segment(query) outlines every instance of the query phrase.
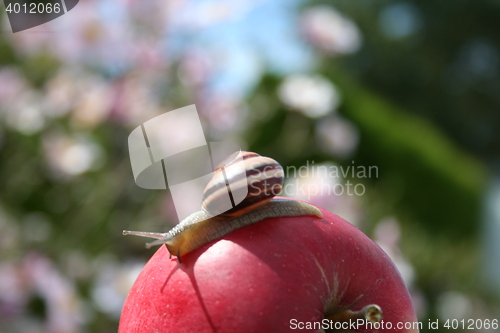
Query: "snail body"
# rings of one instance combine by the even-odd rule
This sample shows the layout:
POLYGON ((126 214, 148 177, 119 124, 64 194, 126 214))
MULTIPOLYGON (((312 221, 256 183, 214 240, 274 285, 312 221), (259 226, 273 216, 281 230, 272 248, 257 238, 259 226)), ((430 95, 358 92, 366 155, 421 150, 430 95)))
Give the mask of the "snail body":
POLYGON ((124 230, 123 235, 133 235, 152 238, 157 240, 146 244, 147 248, 157 245, 165 244, 170 253, 180 257, 212 241, 220 238, 239 228, 258 222, 267 218, 310 215, 322 217, 321 211, 316 207, 306 203, 282 198, 272 198, 281 192, 284 175, 281 165, 273 159, 249 152, 240 152, 240 158, 234 162, 217 168, 212 179, 208 184, 204 192, 201 210, 190 215, 166 233, 145 232, 124 230), (234 204, 234 198, 242 193, 246 195, 238 204, 234 204), (227 192, 231 198, 232 208, 227 209, 227 192))

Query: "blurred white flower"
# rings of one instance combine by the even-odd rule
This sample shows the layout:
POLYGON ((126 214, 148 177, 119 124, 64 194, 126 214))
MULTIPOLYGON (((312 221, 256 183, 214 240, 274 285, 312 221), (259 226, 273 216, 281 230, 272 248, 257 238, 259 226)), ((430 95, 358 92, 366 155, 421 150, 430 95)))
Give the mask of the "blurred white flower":
POLYGON ((44 92, 49 106, 47 109, 47 116, 52 117, 58 117, 66 115, 74 106, 80 95, 85 90, 81 82, 88 82, 86 78, 89 74, 81 69, 74 67, 66 66, 62 66, 60 70, 46 81, 44 88, 44 92))
MULTIPOLYGON (((324 205, 327 199, 331 194, 331 189, 342 183, 340 177, 330 177, 328 170, 331 167, 337 167, 334 163, 314 164, 308 165, 300 167, 297 169, 286 169, 287 183, 284 187, 283 194, 290 197, 311 202, 320 205, 324 205)), ((334 200, 338 200, 338 196, 332 196, 334 200)))
POLYGON ((321 5, 304 10, 301 20, 301 26, 304 34, 311 44, 328 53, 333 54, 348 54, 356 52, 361 46, 362 42, 362 36, 357 26, 349 19, 330 6, 321 5))
POLYGON ((329 81, 317 75, 312 76, 308 75, 291 75, 286 78, 279 87, 278 94, 283 103, 292 109, 302 113, 309 117, 314 118, 320 117, 334 111, 340 103, 340 96, 335 86, 329 81))
POLYGON ((321 119, 317 124, 316 133, 318 144, 321 147, 327 152, 342 158, 350 156, 355 150, 359 141, 359 133, 355 125, 349 121, 339 116, 338 116, 321 119))
POLYGON ((26 135, 35 134, 44 128, 46 124, 45 115, 47 105, 42 95, 38 91, 32 90, 26 90, 13 102, 13 104, 5 109, 6 122, 8 126, 26 135))
POLYGON ((144 267, 145 262, 133 261, 121 264, 110 258, 101 258, 96 266, 97 276, 91 291, 92 298, 101 310, 115 318, 119 318, 121 311, 127 295, 136 279, 144 267))
POLYGON ((286 178, 282 193, 281 195, 306 201, 324 208, 340 216, 355 225, 359 225, 361 218, 360 202, 357 196, 353 194, 353 183, 346 183, 339 172, 340 167, 333 163, 325 163, 317 164, 309 163, 298 168, 285 168, 285 174, 286 178))
POLYGON ((99 124, 108 117, 112 107, 115 92, 110 82, 98 75, 87 72, 79 68, 72 68, 68 66, 63 66, 59 72, 48 80, 44 88, 47 105, 45 113, 48 117, 59 117, 67 114, 71 111, 71 118, 74 124, 80 127, 93 127, 99 124))
POLYGON ((76 103, 75 108, 72 114, 72 118, 73 122, 82 127, 94 127, 103 121, 108 115, 110 113, 113 100, 113 91, 109 85, 104 82, 96 81, 98 82, 91 82, 88 86, 87 91, 82 93, 80 100, 76 103))
POLYGON ((88 137, 82 136, 69 137, 59 133, 52 133, 44 137, 43 142, 45 155, 48 163, 54 171, 56 171, 61 176, 76 176, 92 169, 103 159, 103 152, 101 148, 88 137))
POLYGON ((442 294, 438 297, 436 306, 436 310, 439 318, 443 320, 453 319, 457 319, 459 320, 463 319, 467 320, 468 319, 473 318, 473 303, 470 297, 460 292, 456 291, 450 291, 442 294))

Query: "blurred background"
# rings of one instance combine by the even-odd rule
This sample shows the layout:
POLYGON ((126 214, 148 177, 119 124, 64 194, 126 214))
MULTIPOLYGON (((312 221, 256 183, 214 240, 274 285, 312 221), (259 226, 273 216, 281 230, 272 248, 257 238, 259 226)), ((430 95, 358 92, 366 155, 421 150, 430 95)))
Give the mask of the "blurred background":
POLYGON ((311 164, 331 166, 377 166, 377 176, 335 178, 309 174, 293 180, 303 184, 345 183, 362 184, 366 190, 362 195, 340 195, 285 193, 323 206, 350 221, 374 239, 395 261, 407 284, 425 332, 428 319, 500 319, 500 24, 500 2, 496 0, 455 1, 413 0, 348 0, 326 1, 286 0, 169 0, 82 0, 70 13, 41 26, 13 35, 2 4, 0 19, 0 324, 3 332, 41 333, 116 332, 121 307, 132 283, 154 250, 145 250, 144 240, 121 236, 121 229, 165 231, 178 222, 169 192, 140 189, 134 182, 127 147, 127 135, 141 123, 165 112, 195 103, 209 141, 225 140, 278 160, 284 167, 311 164))

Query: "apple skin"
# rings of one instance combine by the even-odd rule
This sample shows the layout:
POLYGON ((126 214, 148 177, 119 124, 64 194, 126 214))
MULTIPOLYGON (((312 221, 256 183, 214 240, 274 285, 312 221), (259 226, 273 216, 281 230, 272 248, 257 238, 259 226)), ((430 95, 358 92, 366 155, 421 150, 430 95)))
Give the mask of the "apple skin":
MULTIPOLYGON (((322 209, 323 219, 309 216, 272 218, 238 229, 218 240, 207 244, 183 256, 180 264, 175 257, 169 260, 169 251, 162 245, 146 265, 134 284, 124 304, 119 325, 119 333, 176 332, 292 332, 291 320, 295 318, 299 322, 321 322, 326 315, 339 313, 347 309, 357 311, 370 304, 378 304, 382 309, 385 328, 373 331, 360 326, 357 332, 419 332, 416 330, 395 328, 398 322, 417 322, 416 317, 409 294, 399 273, 389 257, 370 239, 354 226, 331 212, 322 209), (392 329, 387 329, 387 322, 392 323, 392 329)), ((324 332, 320 329, 307 331, 324 332)))

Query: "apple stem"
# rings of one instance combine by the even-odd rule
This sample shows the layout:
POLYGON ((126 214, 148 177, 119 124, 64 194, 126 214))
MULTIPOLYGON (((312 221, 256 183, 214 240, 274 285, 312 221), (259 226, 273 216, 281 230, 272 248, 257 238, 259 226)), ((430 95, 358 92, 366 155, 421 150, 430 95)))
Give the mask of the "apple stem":
POLYGON ((359 319, 366 320, 373 323, 380 322, 382 319, 382 310, 379 305, 374 304, 370 304, 362 308, 361 310, 357 311, 346 310, 340 313, 328 316, 325 318, 334 322, 338 322, 355 321, 359 319))

